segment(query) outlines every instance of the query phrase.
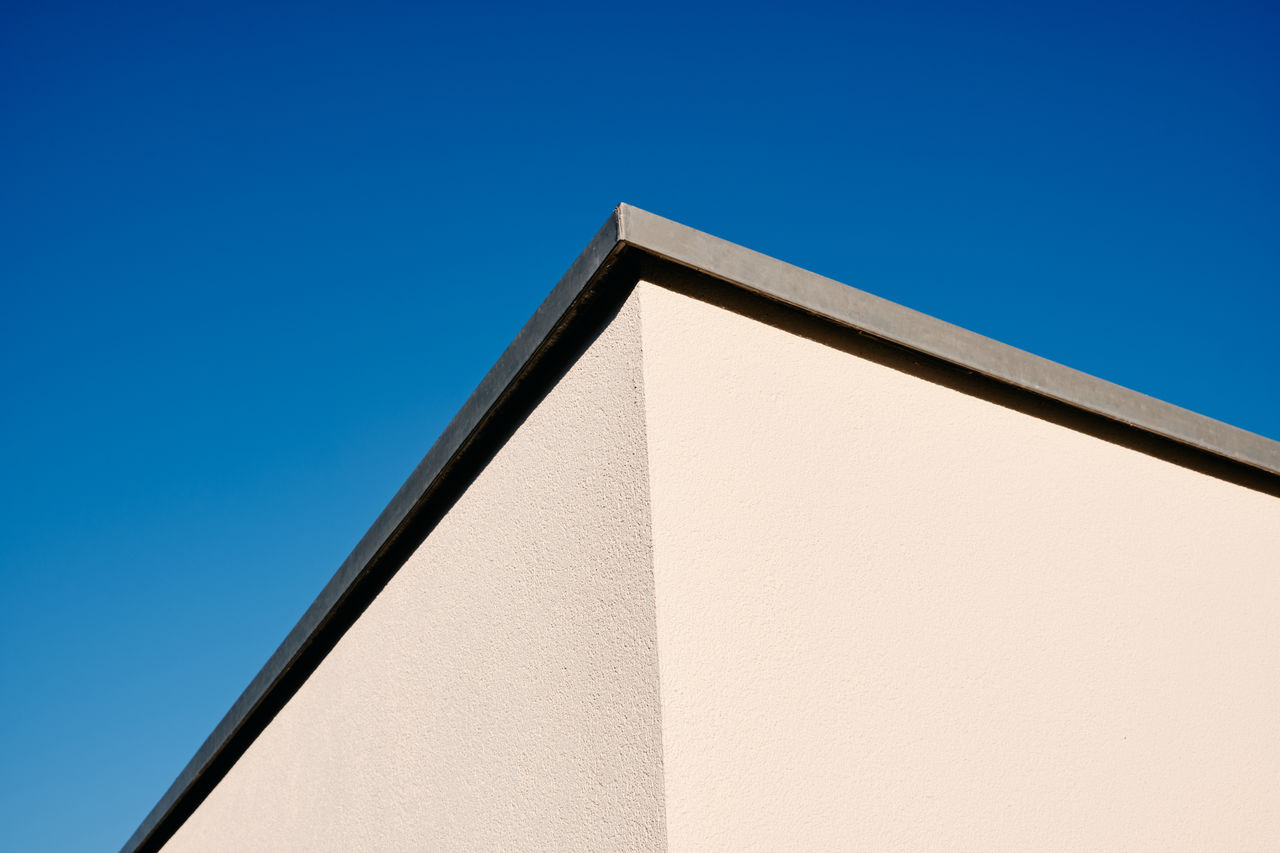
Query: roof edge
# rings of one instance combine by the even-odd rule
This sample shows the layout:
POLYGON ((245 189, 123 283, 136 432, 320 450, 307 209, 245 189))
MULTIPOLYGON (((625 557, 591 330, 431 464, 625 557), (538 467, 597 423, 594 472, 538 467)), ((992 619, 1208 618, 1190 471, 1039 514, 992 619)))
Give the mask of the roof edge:
POLYGON ((495 363, 421 461, 297 623, 122 848, 122 853, 138 853, 164 844, 203 795, 199 787, 236 748, 252 718, 269 711, 268 701, 276 691, 290 692, 285 680, 308 652, 326 654, 327 649, 312 645, 353 599, 353 592, 405 531, 411 519, 429 503, 442 476, 453 465, 574 314, 584 295, 604 276, 627 245, 835 323, 920 352, 999 381, 1280 477, 1280 443, 1064 366, 624 203, 617 207, 495 363))

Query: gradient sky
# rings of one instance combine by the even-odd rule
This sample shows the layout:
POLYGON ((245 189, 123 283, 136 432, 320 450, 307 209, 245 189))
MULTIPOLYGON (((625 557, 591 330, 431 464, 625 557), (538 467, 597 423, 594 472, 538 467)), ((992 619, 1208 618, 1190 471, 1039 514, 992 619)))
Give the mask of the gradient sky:
POLYGON ((0 849, 113 850, 125 841, 311 601, 487 369, 618 201, 629 202, 1036 353, 1270 437, 1280 439, 1280 98, 1280 21, 1274 4, 1150 3, 617 4, 153 3, 7 3, 0 13, 0 585, 0 849))

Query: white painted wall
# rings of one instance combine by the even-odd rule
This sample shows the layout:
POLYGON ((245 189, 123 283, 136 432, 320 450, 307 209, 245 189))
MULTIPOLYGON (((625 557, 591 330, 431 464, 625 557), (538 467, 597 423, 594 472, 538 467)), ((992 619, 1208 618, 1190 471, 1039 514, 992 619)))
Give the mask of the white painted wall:
POLYGON ((662 848, 662 786, 637 301, 633 300, 512 438, 422 546, 165 848, 169 851, 654 850, 662 848))
POLYGON ((508 850, 1280 850, 1280 500, 977 398, 645 282, 606 331, 528 419, 406 565, 166 847, 167 851, 508 850))
POLYGON ((674 851, 885 850, 1280 850, 1280 501, 885 367, 655 286, 641 286, 669 848, 674 851))

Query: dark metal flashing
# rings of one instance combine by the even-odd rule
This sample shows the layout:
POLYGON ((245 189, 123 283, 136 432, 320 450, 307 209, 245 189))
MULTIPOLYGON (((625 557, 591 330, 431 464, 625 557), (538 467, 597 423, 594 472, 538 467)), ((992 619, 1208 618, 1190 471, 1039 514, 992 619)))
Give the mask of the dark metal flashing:
POLYGON ((123 847, 123 853, 159 850, 305 679, 382 586, 416 546, 412 528, 427 525, 431 500, 439 493, 450 470, 464 461, 468 447, 481 437, 484 426, 498 415, 503 404, 572 320, 590 287, 605 277, 622 250, 615 211, 510 344, 305 613, 123 847))
POLYGON ((814 316, 1080 410, 1223 459, 1280 485, 1280 444, 1030 354, 734 244, 624 204, 618 207, 505 351, 300 620, 124 846, 124 853, 159 850, 219 781, 448 510, 451 504, 631 289, 649 259, 660 259, 814 316))

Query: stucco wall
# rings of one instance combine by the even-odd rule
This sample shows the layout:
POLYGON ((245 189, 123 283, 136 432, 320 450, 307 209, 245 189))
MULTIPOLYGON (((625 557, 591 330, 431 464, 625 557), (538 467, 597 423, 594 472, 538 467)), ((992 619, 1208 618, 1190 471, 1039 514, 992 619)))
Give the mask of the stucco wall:
POLYGON ((634 297, 512 437, 463 497, 165 848, 169 851, 535 850, 655 850, 663 846, 662 790, 638 307, 634 297))
POLYGON ((1280 500, 1026 414, 658 287, 641 284, 668 832, 671 850, 1280 850, 1280 500))
POLYGON ((688 287, 745 313, 642 282, 613 321, 521 426, 434 531, 165 849, 192 850, 1276 850, 1280 839, 1280 499, 972 393, 844 333, 818 333, 742 297, 688 287))

